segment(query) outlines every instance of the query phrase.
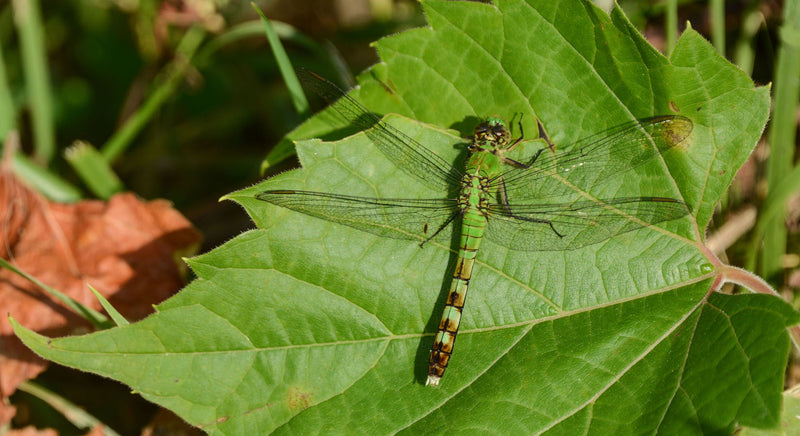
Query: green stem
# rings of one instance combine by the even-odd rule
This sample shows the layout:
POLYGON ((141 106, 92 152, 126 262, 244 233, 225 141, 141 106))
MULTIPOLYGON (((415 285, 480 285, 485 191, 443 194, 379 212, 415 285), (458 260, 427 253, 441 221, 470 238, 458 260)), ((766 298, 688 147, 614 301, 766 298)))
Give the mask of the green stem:
POLYGON ((667 0, 666 7, 666 20, 665 24, 666 40, 666 55, 670 56, 676 44, 677 38, 677 0, 667 0))
POLYGON ((45 164, 51 161, 55 154, 55 133, 53 115, 52 93, 49 79, 43 28, 38 0, 13 0, 16 26, 18 30, 27 91, 29 98, 29 106, 34 136, 35 159, 45 164))
POLYGON ((296 110, 301 116, 306 117, 310 116, 309 104, 307 100, 287 54, 283 47, 277 34, 271 23, 257 6, 251 2, 251 6, 254 8, 261 18, 265 33, 282 76, 287 85, 291 98, 296 110))
MULTIPOLYGON (((775 102, 772 120, 769 130, 770 157, 767 167, 767 179, 770 190, 776 190, 780 184, 791 177, 794 158, 796 116, 800 94, 800 30, 800 2, 796 0, 787 2, 784 11, 784 23, 780 30, 782 44, 778 52, 774 93, 775 102)), ((779 206, 782 212, 761 227, 765 228, 761 254, 762 258, 760 274, 769 279, 773 277, 782 270, 782 257, 786 250, 787 230, 784 224, 785 202, 779 206)), ((775 206, 764 204, 766 208, 775 206)), ((760 236, 755 234, 756 239, 760 236)))
POLYGON ((116 436, 119 434, 111 429, 104 423, 75 404, 71 402, 59 394, 49 390, 34 382, 30 381, 26 381, 18 386, 18 390, 25 392, 43 401, 58 412, 72 424, 80 429, 91 429, 102 425, 102 433, 108 436, 116 436))
POLYGON ((712 34, 712 42, 720 55, 725 56, 725 5, 724 0, 710 0, 710 7, 711 26, 712 34))
POLYGON ((16 120, 15 121, 16 112, 7 79, 5 63, 3 56, 2 46, 0 43, 0 142, 4 141, 8 132, 15 128, 16 120))
POLYGON ((188 30, 179 44, 176 57, 171 64, 166 67, 164 72, 165 78, 161 81, 143 104, 104 145, 101 151, 104 157, 108 162, 112 162, 118 158, 130 144, 142 129, 155 115, 160 108, 173 94, 191 65, 191 60, 205 36, 205 32, 200 26, 194 26, 188 30))
POLYGON ((740 29, 739 39, 737 39, 734 51, 734 62, 748 75, 752 74, 755 52, 754 54, 753 40, 760 27, 764 24, 764 17, 758 7, 759 3, 754 2, 745 14, 740 29))
POLYGON ((81 191, 74 186, 52 172, 47 170, 31 160, 21 152, 16 152, 13 156, 13 168, 14 172, 20 180, 23 180, 37 191, 53 201, 64 203, 73 203, 79 201, 82 197, 81 191))

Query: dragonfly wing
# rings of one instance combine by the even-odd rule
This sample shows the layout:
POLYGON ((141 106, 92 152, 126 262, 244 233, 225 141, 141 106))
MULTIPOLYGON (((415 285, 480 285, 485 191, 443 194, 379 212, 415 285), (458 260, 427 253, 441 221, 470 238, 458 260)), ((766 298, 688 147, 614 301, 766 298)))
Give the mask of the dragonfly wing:
POLYGON ((412 138, 385 122, 376 114, 370 111, 356 100, 348 95, 330 81, 308 70, 302 70, 301 78, 304 83, 327 102, 352 125, 363 132, 374 142, 381 152, 400 168, 410 174, 422 180, 431 188, 446 192, 454 186, 459 184, 462 177, 462 173, 445 160, 412 138))
POLYGON ((311 216, 351 227, 381 236, 399 239, 413 239, 426 240, 435 235, 437 239, 450 237, 452 230, 448 225, 458 211, 456 200, 446 199, 387 199, 351 196, 328 193, 294 190, 271 190, 258 193, 255 198, 311 216), (447 228, 436 234, 443 227, 447 228))
POLYGON ((581 140, 565 153, 554 154, 548 149, 544 150, 525 167, 513 168, 505 172, 493 182, 497 185, 503 183, 510 199, 519 200, 549 197, 558 197, 574 193, 575 187, 587 190, 602 183, 620 173, 645 164, 667 150, 677 146, 687 139, 693 128, 692 121, 687 118, 675 115, 650 118, 620 125, 598 134, 581 140))
POLYGON ((492 205, 490 209, 489 227, 487 237, 495 242, 513 249, 525 251, 543 251, 572 250, 595 244, 624 233, 639 229, 648 225, 673 220, 689 214, 690 210, 686 204, 676 199, 654 197, 633 197, 601 201, 582 200, 569 203, 551 204, 513 205, 507 207, 503 205, 492 205))

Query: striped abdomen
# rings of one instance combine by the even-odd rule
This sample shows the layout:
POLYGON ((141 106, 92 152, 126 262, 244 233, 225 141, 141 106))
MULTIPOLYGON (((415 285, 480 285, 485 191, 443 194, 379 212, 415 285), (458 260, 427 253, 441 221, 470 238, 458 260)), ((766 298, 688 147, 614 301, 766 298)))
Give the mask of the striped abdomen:
POLYGON ((485 216, 477 211, 468 209, 462 219, 462 233, 460 239, 459 256, 443 313, 433 344, 430 355, 426 385, 437 386, 447 367, 452 353, 461 318, 476 255, 487 222, 485 216))

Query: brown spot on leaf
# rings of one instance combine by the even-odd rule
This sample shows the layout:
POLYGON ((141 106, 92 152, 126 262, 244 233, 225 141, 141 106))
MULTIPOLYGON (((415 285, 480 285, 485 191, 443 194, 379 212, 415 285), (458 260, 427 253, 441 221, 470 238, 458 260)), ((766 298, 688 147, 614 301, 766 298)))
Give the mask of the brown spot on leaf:
POLYGON ((296 387, 291 387, 288 392, 286 398, 288 406, 291 411, 299 411, 304 410, 313 405, 312 398, 313 394, 309 392, 300 389, 296 387))

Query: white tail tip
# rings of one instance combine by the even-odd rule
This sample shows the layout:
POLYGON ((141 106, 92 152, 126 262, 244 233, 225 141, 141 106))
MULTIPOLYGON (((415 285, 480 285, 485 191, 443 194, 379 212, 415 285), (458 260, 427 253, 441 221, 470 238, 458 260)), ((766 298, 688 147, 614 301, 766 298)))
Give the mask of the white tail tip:
POLYGON ((426 383, 426 386, 429 386, 438 387, 441 378, 435 375, 428 375, 426 383))

